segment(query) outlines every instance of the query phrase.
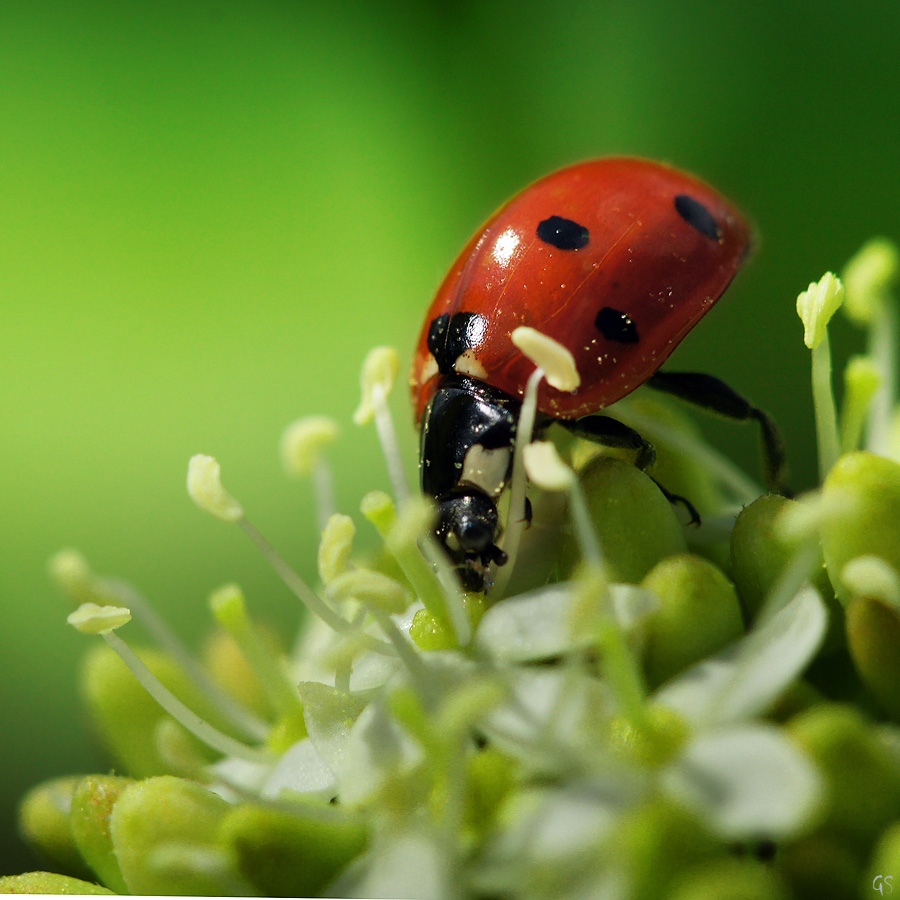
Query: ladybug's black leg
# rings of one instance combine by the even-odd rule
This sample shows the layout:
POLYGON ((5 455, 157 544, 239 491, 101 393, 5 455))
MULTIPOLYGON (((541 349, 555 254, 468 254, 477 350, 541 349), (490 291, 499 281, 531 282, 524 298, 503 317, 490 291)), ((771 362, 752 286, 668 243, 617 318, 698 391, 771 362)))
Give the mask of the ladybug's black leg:
POLYGON ((668 491, 659 481, 651 476, 651 478, 668 502, 673 505, 680 503, 685 509, 690 517, 689 525, 694 525, 699 526, 701 523, 701 517, 695 506, 686 497, 668 491))
POLYGON ((755 420, 760 424, 764 456, 766 488, 786 496, 791 495, 785 484, 786 466, 784 443, 774 422, 768 414, 756 407, 718 378, 701 373, 656 372, 647 382, 650 387, 670 394, 704 409, 737 421, 755 420))
MULTIPOLYGON (((652 444, 640 435, 637 431, 610 417, 599 415, 591 415, 575 421, 559 420, 559 423, 574 435, 610 448, 632 450, 636 451, 635 465, 643 471, 655 463, 656 451, 652 444)), ((691 520, 690 524, 700 524, 700 517, 695 507, 683 496, 669 492, 654 478, 654 482, 670 503, 681 503, 690 515, 691 520)))
POLYGON ((656 455, 655 448, 635 430, 612 418, 600 415, 590 415, 574 421, 561 420, 557 422, 574 435, 610 448, 630 450, 636 451, 635 465, 643 471, 655 463, 656 455))

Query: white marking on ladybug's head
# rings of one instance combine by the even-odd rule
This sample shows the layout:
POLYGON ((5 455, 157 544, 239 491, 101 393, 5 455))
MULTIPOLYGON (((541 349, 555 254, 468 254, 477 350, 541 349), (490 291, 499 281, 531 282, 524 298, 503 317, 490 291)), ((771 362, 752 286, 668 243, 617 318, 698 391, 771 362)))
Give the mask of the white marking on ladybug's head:
POLYGON ((457 357, 453 367, 457 373, 474 378, 483 380, 487 378, 488 373, 481 362, 476 356, 473 350, 467 349, 457 357))
POLYGON ((422 385, 438 374, 439 370, 438 364, 433 354, 429 353, 425 361, 422 366, 420 377, 420 382, 422 385))
POLYGON ((476 443, 471 446, 465 456, 462 473, 459 480, 461 484, 477 487, 490 497, 497 497, 505 486, 510 464, 511 448, 507 446, 491 449, 476 443))

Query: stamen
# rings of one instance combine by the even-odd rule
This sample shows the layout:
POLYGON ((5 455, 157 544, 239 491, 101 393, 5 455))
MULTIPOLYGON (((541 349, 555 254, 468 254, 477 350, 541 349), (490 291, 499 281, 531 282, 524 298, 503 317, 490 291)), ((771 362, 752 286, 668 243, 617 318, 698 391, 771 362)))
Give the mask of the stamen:
POLYGON ((61 590, 78 603, 101 600, 128 607, 134 619, 140 622, 153 638, 206 696, 222 715, 239 731, 250 739, 261 740, 269 733, 265 722, 243 706, 211 679, 197 659, 139 592, 125 581, 94 575, 86 559, 76 550, 62 550, 52 558, 49 565, 51 574, 61 590))
MULTIPOLYGON (((201 508, 226 521, 237 522, 292 592, 311 612, 319 617, 334 630, 342 634, 351 634, 357 631, 356 627, 336 613, 316 595, 277 552, 262 534, 245 516, 242 506, 223 489, 219 464, 213 456, 196 455, 190 460, 188 478, 188 490, 192 498, 201 508)), ((364 635, 369 650, 394 656, 393 649, 386 642, 364 635)))
POLYGON ((224 490, 221 481, 221 466, 214 457, 198 453, 190 459, 187 480, 188 493, 197 505, 205 511, 227 522, 235 522, 241 519, 244 514, 240 504, 224 490))
POLYGON ((329 582, 328 587, 329 596, 337 600, 354 599, 364 602, 368 608, 378 608, 390 614, 400 614, 410 606, 411 598, 406 589, 395 580, 377 571, 365 569, 354 569, 345 572, 329 582))
POLYGON ((867 450, 880 455, 886 455, 890 452, 891 442, 890 434, 896 401, 897 355, 898 327, 896 303, 890 298, 881 305, 877 321, 871 325, 869 335, 869 353, 879 373, 881 380, 870 407, 868 429, 867 450))
POLYGON ((48 562, 48 570, 52 578, 61 592, 80 604, 95 599, 95 587, 93 574, 87 561, 83 555, 74 549, 68 548, 56 553, 48 562))
POLYGON ((900 577, 895 569, 880 557, 868 555, 855 558, 846 564, 840 574, 840 578, 854 595, 878 600, 896 612, 900 611, 900 577))
POLYGON ((506 533, 501 543, 501 548, 507 555, 506 564, 498 569, 494 589, 498 596, 502 596, 514 568, 525 520, 525 499, 527 483, 523 460, 523 449, 531 441, 536 415, 538 386, 544 375, 543 368, 537 368, 528 379, 518 421, 512 475, 510 481, 510 496, 507 527, 506 533))
POLYGON ((841 453, 846 454, 859 448, 863 429, 870 407, 881 381, 878 369, 869 356, 856 355, 849 360, 844 371, 845 389, 840 419, 841 425, 841 453))
POLYGON ((260 551, 285 584, 304 605, 334 630, 345 635, 357 634, 367 649, 387 655, 395 655, 390 645, 385 642, 358 632, 358 628, 335 612, 319 598, 305 582, 288 564, 268 541, 245 516, 238 524, 260 551))
POLYGON ((139 621, 153 638, 195 684, 222 716, 247 738, 261 741, 268 735, 269 727, 264 720, 245 707, 208 675, 201 663, 138 591, 131 585, 118 579, 98 578, 97 582, 102 596, 122 600, 131 610, 135 621, 139 621))
POLYGON ((318 564, 319 576, 323 584, 327 586, 336 578, 347 571, 349 557, 352 551, 356 529, 353 520, 348 516, 340 514, 332 514, 323 530, 318 552, 318 564))
POLYGON ((575 479, 574 472, 562 461, 554 444, 549 441, 534 441, 525 447, 523 451, 523 463, 530 481, 546 491, 555 492, 564 492, 570 489, 575 479))
POLYGON ((830 346, 827 329, 828 322, 843 302, 844 292, 841 281, 830 271, 818 283, 811 283, 807 290, 797 296, 797 311, 804 325, 804 342, 812 352, 812 385, 815 411, 820 479, 824 479, 840 455, 840 447, 834 398, 831 380, 832 368, 830 346))
POLYGON ((845 266, 844 278, 847 294, 845 312, 856 324, 869 328, 868 352, 880 380, 869 410, 867 449, 879 455, 890 455, 892 448, 891 428, 896 400, 897 346, 898 329, 896 303, 893 290, 900 275, 900 253, 895 245, 884 237, 870 239, 845 266))
POLYGON ((375 605, 366 605, 380 628, 396 650, 396 654, 412 676, 412 683, 415 689, 421 693, 426 700, 430 700, 432 695, 433 679, 428 667, 410 643, 404 637, 396 625, 387 613, 375 605))
POLYGON ((363 499, 362 512, 376 528, 412 586, 415 594, 429 612, 453 635, 460 646, 465 646, 471 638, 471 628, 458 588, 446 589, 432 563, 434 554, 428 549, 429 536, 434 524, 434 509, 424 497, 410 498, 399 516, 393 515, 393 507, 384 505, 385 496, 375 492, 363 499))
POLYGON ((399 358, 395 350, 388 347, 378 347, 369 352, 364 362, 361 375, 362 400, 353 417, 355 424, 362 425, 374 420, 398 506, 403 505, 410 495, 400 447, 387 399, 389 395, 399 368, 399 358))
POLYGON ((247 612, 245 599, 239 587, 230 583, 212 593, 209 599, 210 608, 216 620, 231 635, 245 659, 258 677, 267 697, 273 708, 281 715, 301 708, 299 694, 271 649, 265 642, 247 612))
POLYGON ((130 613, 127 609, 115 607, 100 607, 92 603, 87 603, 69 616, 68 620, 77 630, 91 634, 100 634, 113 651, 119 656, 141 685, 160 705, 164 710, 189 731, 209 746, 225 754, 254 762, 269 763, 272 758, 267 752, 248 746, 223 733, 198 716, 164 686, 126 643, 114 633, 114 629, 130 620, 130 613))
POLYGON ((564 346, 540 331, 526 326, 521 326, 512 331, 511 338, 514 345, 538 367, 543 369, 547 383, 558 391, 573 392, 580 386, 580 377, 571 352, 564 346))
POLYGON ((85 602, 67 617, 67 622, 81 633, 91 635, 104 635, 129 622, 132 617, 129 609, 110 605, 101 606, 93 602, 85 602))
POLYGON ((337 423, 331 418, 324 416, 309 416, 294 422, 286 428, 281 438, 280 447, 283 464, 288 474, 298 477, 312 477, 319 529, 323 531, 330 516, 336 511, 331 468, 323 452, 324 448, 335 440, 339 431, 337 423))
POLYGON ((530 480, 546 491, 565 492, 569 495, 570 511, 572 515, 584 558, 589 566, 602 570, 604 565, 602 551, 593 524, 584 492, 574 473, 560 458, 555 446, 551 442, 539 441, 530 444, 523 449, 523 460, 526 471, 530 480))

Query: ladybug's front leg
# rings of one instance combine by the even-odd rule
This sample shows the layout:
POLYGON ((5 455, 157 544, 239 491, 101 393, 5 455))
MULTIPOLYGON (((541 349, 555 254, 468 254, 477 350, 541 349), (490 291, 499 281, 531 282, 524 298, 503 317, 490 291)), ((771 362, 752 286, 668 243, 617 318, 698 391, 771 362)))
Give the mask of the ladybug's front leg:
POLYGON ((650 387, 670 394, 704 409, 737 421, 757 421, 761 427, 764 456, 766 488, 787 497, 792 495, 785 485, 786 467, 784 443, 774 422, 768 414, 756 407, 718 378, 701 373, 679 372, 657 372, 646 382, 650 387))
MULTIPOLYGON (((656 459, 656 451, 652 444, 640 435, 637 431, 610 417, 599 415, 590 415, 574 421, 558 420, 558 423, 574 435, 609 448, 631 450, 636 451, 635 463, 640 470, 645 470, 653 465, 656 459)), ((683 496, 670 492, 653 478, 654 482, 669 502, 682 504, 690 516, 690 524, 700 525, 700 516, 693 504, 683 496)))

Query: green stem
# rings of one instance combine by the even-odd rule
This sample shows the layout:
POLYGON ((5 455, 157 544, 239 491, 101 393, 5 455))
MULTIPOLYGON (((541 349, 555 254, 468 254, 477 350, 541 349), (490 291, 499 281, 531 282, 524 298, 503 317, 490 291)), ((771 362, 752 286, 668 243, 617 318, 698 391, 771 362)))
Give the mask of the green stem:
POLYGON ((537 408, 537 395, 539 384, 544 376, 543 369, 536 368, 529 378, 526 387, 517 425, 507 520, 507 530, 500 547, 507 553, 507 562, 497 572, 494 590, 496 596, 501 598, 512 574, 525 522, 525 501, 527 485, 527 479, 524 467, 523 452, 524 448, 532 439, 537 408))
POLYGON ((840 454, 840 444, 835 403, 832 387, 832 367, 829 336, 826 329, 823 339, 812 351, 812 388, 814 403, 817 438, 819 472, 820 480, 824 479, 836 462, 840 454))
POLYGON ((897 315, 896 306, 891 297, 885 297, 880 307, 879 314, 874 317, 869 332, 869 351, 880 375, 880 383, 871 404, 868 422, 868 433, 867 450, 880 455, 888 455, 890 447, 890 432, 896 398, 895 374, 896 370, 897 315))
POLYGON ((193 655, 137 590, 127 583, 116 579, 99 579, 99 584, 103 592, 130 609, 136 621, 140 621, 151 635, 175 661, 217 709, 247 738, 261 741, 267 736, 268 726, 262 719, 247 709, 212 680, 193 655))
POLYGON ((357 627, 336 613, 319 598, 277 552, 264 536, 244 517, 237 523, 258 548, 286 585, 307 608, 311 612, 319 617, 337 633, 356 636, 366 649, 391 656, 396 655, 390 644, 360 632, 357 627))

